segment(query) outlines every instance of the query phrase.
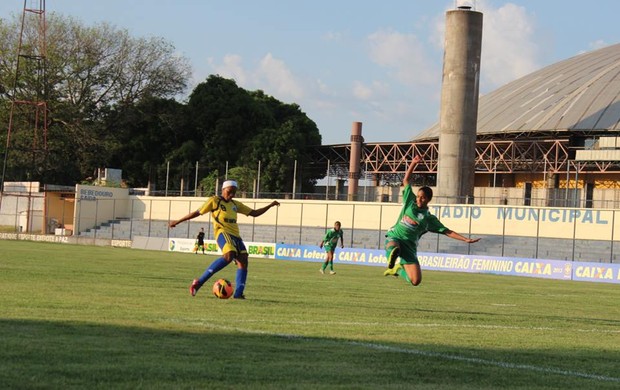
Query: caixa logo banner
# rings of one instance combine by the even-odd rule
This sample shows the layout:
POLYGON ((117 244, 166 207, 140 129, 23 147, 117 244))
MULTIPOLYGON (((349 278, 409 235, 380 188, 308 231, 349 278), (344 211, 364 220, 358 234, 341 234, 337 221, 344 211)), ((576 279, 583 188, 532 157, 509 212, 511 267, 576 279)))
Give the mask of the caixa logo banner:
MULTIPOLYGON (((551 279, 613 283, 620 284, 620 264, 609 264, 540 259, 501 257, 419 252, 418 259, 423 269, 429 270, 459 272, 496 274, 551 279)), ((347 248, 337 248, 334 255, 334 263, 385 266, 387 262, 384 251, 378 250, 347 248)), ((301 245, 276 244, 275 259, 317 262, 323 262, 326 257, 325 250, 317 246, 301 245)))

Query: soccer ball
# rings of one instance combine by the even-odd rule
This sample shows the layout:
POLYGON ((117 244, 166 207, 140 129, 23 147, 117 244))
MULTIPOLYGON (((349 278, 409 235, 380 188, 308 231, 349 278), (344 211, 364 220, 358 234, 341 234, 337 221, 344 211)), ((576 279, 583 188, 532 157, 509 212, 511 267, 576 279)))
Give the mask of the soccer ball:
POLYGON ((233 294, 233 287, 230 281, 223 279, 218 279, 213 285, 212 291, 214 295, 218 298, 222 299, 226 299, 230 298, 233 294))

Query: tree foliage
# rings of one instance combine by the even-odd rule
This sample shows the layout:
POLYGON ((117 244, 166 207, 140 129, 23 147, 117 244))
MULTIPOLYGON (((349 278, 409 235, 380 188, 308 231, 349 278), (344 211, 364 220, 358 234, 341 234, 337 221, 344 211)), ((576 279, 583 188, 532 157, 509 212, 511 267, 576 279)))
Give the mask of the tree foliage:
MULTIPOLYGON (((37 41, 39 37, 36 23, 26 23, 22 48, 18 57, 18 46, 21 21, 16 17, 9 21, 1 20, 0 25, 0 96, 4 107, 12 100, 47 101, 49 140, 46 162, 39 164, 47 174, 42 177, 46 180, 61 180, 67 184, 77 181, 107 162, 108 150, 112 149, 110 134, 114 129, 103 126, 106 115, 114 108, 129 106, 143 99, 174 96, 185 89, 190 72, 188 60, 176 54, 173 46, 160 38, 132 38, 126 30, 118 29, 106 23, 90 27, 70 18, 52 14, 47 19, 47 45, 45 54, 40 50, 37 41), (45 55, 45 77, 39 77, 42 66, 41 61, 29 61, 27 57, 33 53, 37 56, 45 55), (69 173, 60 178, 53 174, 53 167, 57 167, 59 163, 67 166, 62 170, 69 173)), ((31 128, 14 126, 13 133, 15 140, 8 148, 12 176, 18 176, 21 171, 33 169, 28 162, 19 158, 20 153, 11 153, 11 147, 18 145, 20 137, 27 140, 31 135, 31 128)), ((22 114, 26 117, 33 116, 29 113, 15 112, 16 116, 22 114)))
MULTIPOLYGON (((133 187, 149 186, 154 190, 160 190, 172 183, 171 189, 193 190, 192 182, 199 181, 203 192, 217 192, 214 181, 223 179, 227 168, 230 177, 240 182, 240 192, 251 193, 259 180, 261 192, 289 192, 300 189, 307 192, 323 174, 307 168, 313 159, 312 148, 321 144, 321 137, 315 123, 295 104, 284 103, 260 91, 246 91, 233 81, 213 74, 195 87, 184 104, 174 99, 186 88, 190 72, 187 59, 178 56, 171 44, 160 38, 134 38, 125 30, 103 23, 88 27, 73 18, 52 14, 47 19, 47 49, 44 78, 41 72, 41 62, 24 60, 17 55, 21 21, 16 17, 9 21, 0 19, 0 125, 8 129, 8 112, 13 100, 46 101, 47 148, 33 148, 31 114, 23 110, 16 112, 8 150, 0 150, 9 156, 6 180, 36 180, 56 184, 73 184, 88 178, 97 167, 122 168, 124 179, 133 187)), ((37 51, 37 32, 34 24, 26 24, 22 52, 37 51)), ((4 147, 8 133, 0 133, 0 148, 4 147)))
MULTIPOLYGON (((221 171, 226 162, 233 166, 245 167, 256 171, 259 161, 261 165, 260 192, 292 192, 295 160, 300 166, 312 162, 311 148, 321 144, 321 137, 315 123, 306 116, 296 104, 285 104, 261 91, 249 92, 237 86, 234 81, 213 75, 196 87, 190 96, 188 108, 197 132, 204 137, 204 147, 212 168, 221 171)), ((298 178, 300 187, 308 191, 322 175, 308 171, 300 171, 298 178)))

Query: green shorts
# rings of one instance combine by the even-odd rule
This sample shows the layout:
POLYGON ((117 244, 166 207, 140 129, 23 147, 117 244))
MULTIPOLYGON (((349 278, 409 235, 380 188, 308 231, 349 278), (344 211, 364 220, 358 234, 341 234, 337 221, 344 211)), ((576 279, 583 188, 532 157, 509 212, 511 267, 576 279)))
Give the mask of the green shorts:
POLYGON ((390 242, 396 242, 400 248, 400 251, 399 255, 400 259, 400 264, 419 264, 417 256, 417 245, 407 240, 403 240, 399 238, 395 237, 390 237, 389 232, 386 236, 385 243, 385 247, 390 242))
POLYGON ((326 252, 331 252, 335 251, 336 247, 336 245, 328 244, 324 244, 324 248, 326 252))

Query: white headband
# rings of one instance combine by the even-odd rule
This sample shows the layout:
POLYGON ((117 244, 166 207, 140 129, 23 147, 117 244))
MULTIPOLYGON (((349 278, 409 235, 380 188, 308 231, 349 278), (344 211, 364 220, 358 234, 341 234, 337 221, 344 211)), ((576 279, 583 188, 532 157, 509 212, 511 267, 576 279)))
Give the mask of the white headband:
POLYGON ((232 180, 228 180, 224 181, 224 182, 222 186, 222 190, 223 188, 232 187, 238 187, 238 185, 236 181, 232 180))

